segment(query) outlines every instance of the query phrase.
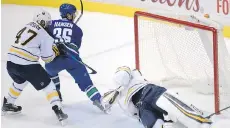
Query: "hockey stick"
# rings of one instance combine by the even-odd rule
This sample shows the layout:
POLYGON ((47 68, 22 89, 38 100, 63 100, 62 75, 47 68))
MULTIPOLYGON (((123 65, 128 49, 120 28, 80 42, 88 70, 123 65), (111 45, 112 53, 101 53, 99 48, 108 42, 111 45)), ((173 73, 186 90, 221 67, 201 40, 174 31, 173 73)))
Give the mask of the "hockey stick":
POLYGON ((210 118, 218 113, 219 113, 230 108, 230 106, 229 106, 227 107, 226 107, 222 109, 217 112, 213 113, 206 117, 207 118, 209 119, 210 118))
MULTIPOLYGON (((71 58, 78 62, 86 67, 92 71, 90 72, 88 73, 90 74, 97 74, 97 71, 92 68, 83 62, 77 59, 72 55, 68 55, 72 57, 71 58)), ((68 49, 76 54, 79 54, 77 52, 72 49, 70 49, 67 45, 66 47, 65 41, 63 38, 63 42, 65 43, 59 43, 61 44, 67 49, 68 49)), ((68 52, 64 51, 64 52, 68 54, 68 52)), ((63 49, 62 48, 62 50, 63 50, 63 49)))
POLYGON ((81 8, 81 13, 77 20, 76 19, 75 23, 76 25, 81 18, 83 14, 83 4, 82 0, 80 0, 81 8))
POLYGON ((97 71, 92 68, 83 62, 78 60, 73 56, 71 56, 74 60, 85 66, 92 71, 90 72, 88 73, 90 74, 97 74, 97 71))
POLYGON ((97 74, 97 71, 92 68, 83 62, 76 59, 74 56, 70 55, 73 59, 86 67, 92 71, 90 72, 88 73, 90 74, 97 74))

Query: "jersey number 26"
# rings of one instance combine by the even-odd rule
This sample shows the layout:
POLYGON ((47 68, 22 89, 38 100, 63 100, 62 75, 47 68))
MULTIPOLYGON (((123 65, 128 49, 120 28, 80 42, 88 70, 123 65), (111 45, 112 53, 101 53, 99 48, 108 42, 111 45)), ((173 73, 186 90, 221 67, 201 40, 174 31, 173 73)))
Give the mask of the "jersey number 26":
POLYGON ((65 28, 56 28, 53 30, 53 34, 54 34, 56 38, 59 38, 54 40, 56 41, 54 42, 71 42, 72 30, 73 29, 65 28))

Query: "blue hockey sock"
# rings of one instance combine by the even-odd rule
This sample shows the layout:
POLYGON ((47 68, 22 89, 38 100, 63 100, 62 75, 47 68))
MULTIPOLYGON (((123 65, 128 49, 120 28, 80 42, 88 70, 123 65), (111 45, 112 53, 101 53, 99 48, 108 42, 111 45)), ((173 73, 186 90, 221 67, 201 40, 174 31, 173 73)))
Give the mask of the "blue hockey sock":
POLYGON ((101 95, 95 86, 91 85, 93 86, 89 86, 86 90, 87 91, 85 91, 87 95, 90 99, 92 101, 99 100, 100 102, 101 96, 101 95))

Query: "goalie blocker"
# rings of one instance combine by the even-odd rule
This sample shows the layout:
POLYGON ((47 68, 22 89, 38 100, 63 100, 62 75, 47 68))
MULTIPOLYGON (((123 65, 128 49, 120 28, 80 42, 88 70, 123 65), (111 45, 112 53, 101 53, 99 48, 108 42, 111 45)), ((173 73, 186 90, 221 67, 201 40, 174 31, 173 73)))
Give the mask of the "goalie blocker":
MULTIPOLYGON (((168 121, 178 122, 184 125, 189 128, 211 128, 214 123, 210 120, 204 117, 199 113, 195 110, 179 99, 178 95, 168 91, 167 89, 151 83, 145 80, 141 74, 140 71, 136 70, 131 71, 129 67, 119 67, 116 72, 114 78, 115 83, 120 87, 112 92, 108 93, 103 97, 103 101, 105 104, 105 106, 110 106, 109 109, 116 102, 118 102, 119 106, 130 116, 134 117, 140 120, 143 125, 147 128, 159 128, 166 127, 166 121, 167 123, 167 127, 173 127, 168 125, 168 121), (119 92, 119 95, 114 95, 114 92, 119 92)), ((214 127, 217 128, 219 127, 214 127)))

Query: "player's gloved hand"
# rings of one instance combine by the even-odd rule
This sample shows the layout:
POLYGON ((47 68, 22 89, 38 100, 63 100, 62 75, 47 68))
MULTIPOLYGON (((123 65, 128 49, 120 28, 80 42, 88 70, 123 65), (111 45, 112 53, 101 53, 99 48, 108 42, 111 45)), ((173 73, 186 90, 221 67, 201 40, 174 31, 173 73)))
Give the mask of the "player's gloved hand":
POLYGON ((58 42, 56 43, 55 43, 60 53, 60 55, 66 55, 68 53, 66 53, 64 44, 62 42, 58 42))
POLYGON ((52 49, 54 51, 55 55, 56 56, 60 55, 59 49, 58 49, 57 45, 53 44, 52 49))

